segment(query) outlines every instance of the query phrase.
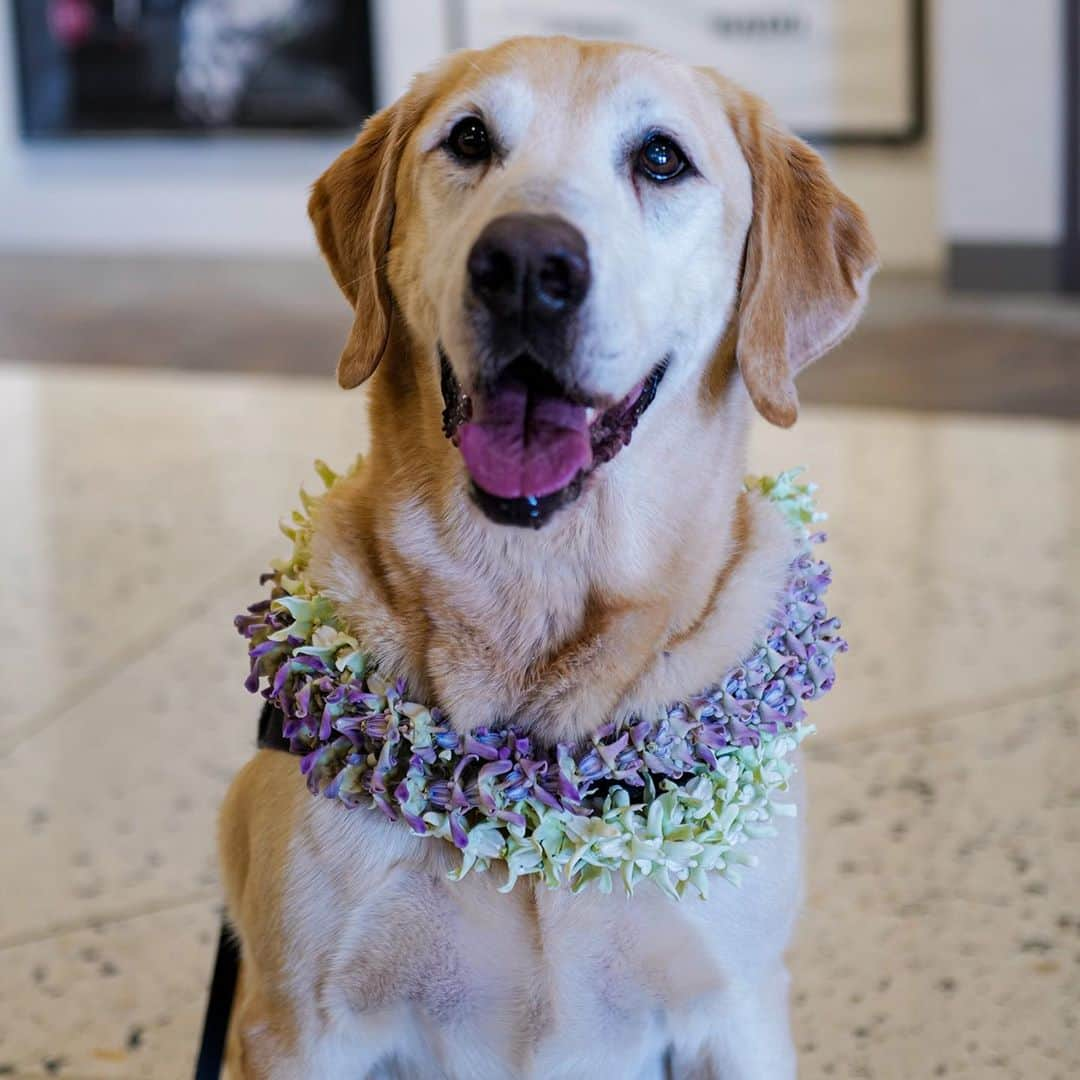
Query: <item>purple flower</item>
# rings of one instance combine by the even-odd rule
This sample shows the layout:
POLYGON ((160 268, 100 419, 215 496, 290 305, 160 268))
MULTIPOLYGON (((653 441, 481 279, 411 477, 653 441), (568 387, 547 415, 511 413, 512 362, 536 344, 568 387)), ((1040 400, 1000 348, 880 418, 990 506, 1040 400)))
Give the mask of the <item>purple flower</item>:
POLYGON ((445 810, 450 806, 451 790, 449 783, 444 780, 437 780, 428 785, 428 799, 432 806, 440 810, 445 810))
POLYGON ((461 809, 455 809, 449 815, 449 824, 452 841, 457 848, 464 850, 468 844, 468 833, 466 828, 464 814, 461 809))
MULTIPOLYGON (((272 601, 287 596, 279 572, 264 576, 272 585, 271 597, 255 603, 235 619, 236 631, 246 640, 250 667, 244 685, 281 709, 283 735, 301 758, 300 767, 310 789, 349 806, 374 804, 390 819, 402 818, 416 834, 430 833, 437 814, 457 849, 467 848, 471 829, 485 822, 525 832, 549 809, 589 817, 606 811, 604 799, 613 790, 661 790, 662 781, 680 782, 720 768, 735 747, 754 747, 799 725, 805 716, 804 703, 826 693, 835 681, 834 654, 848 650, 837 619, 828 615, 823 598, 832 580, 828 565, 812 556, 807 543, 791 562, 786 589, 775 609, 774 622, 745 658, 698 695, 670 704, 656 715, 606 723, 580 745, 535 746, 527 733, 512 726, 482 727, 462 735, 436 706, 430 709, 430 719, 413 726, 403 678, 392 682, 355 665, 340 672, 319 653, 295 651, 308 648, 312 622, 294 625, 289 604, 271 611, 272 601)), ((491 850, 492 832, 480 844, 491 850)), ((326 603, 305 594, 297 599, 326 603)))

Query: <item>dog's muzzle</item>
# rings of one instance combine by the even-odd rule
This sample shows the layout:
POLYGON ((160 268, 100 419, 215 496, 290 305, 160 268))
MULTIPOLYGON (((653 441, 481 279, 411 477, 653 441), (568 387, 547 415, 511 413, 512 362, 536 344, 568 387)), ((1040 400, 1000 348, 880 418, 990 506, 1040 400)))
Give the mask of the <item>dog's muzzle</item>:
POLYGON ((441 382, 444 401, 443 432, 461 451, 471 482, 472 497, 489 519, 502 524, 539 528, 558 510, 577 499, 589 475, 629 444, 638 421, 654 400, 668 364, 667 357, 620 402, 600 413, 565 393, 554 378, 525 354, 513 362, 477 403, 464 394, 444 351, 440 346, 441 382))

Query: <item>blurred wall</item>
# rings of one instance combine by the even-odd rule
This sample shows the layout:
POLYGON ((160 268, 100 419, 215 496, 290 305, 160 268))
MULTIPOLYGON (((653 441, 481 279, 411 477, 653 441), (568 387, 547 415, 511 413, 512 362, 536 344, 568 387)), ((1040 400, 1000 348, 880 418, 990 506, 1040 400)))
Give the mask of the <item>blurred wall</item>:
MULTIPOLYGON (((0 207, 0 249, 316 254, 305 210, 308 186, 347 142, 348 137, 153 137, 93 138, 26 145, 19 138, 12 4, 0 0, 0 207)), ((376 56, 393 55, 393 43, 376 48, 376 56)), ((390 8, 394 0, 375 0, 380 10, 390 8)), ((431 4, 432 16, 441 15, 442 5, 431 4)))
POLYGON ((950 239, 964 241, 1005 241, 1056 242, 1062 233, 1062 143, 1064 95, 1062 53, 1063 20, 1060 0, 946 0, 938 5, 937 31, 940 42, 938 122, 941 130, 942 226, 950 239))
MULTIPOLYGON (((304 211, 307 187, 343 144, 343 139, 220 138, 203 141, 151 138, 24 146, 17 133, 11 4, 0 2, 0 206, 0 248, 210 251, 305 253, 314 250, 304 211)), ((937 222, 936 143, 932 137, 911 148, 842 148, 827 154, 841 185, 865 207, 878 237, 886 265, 894 269, 934 269, 941 264, 942 244, 937 222)), ((377 75, 380 101, 389 101, 401 91, 411 74, 438 58, 450 36, 444 4, 428 0, 375 0, 377 75)), ((979 6, 984 0, 936 0, 932 7, 979 6)), ((1010 0, 987 0, 1007 8, 1010 0)), ((1038 5, 1057 0, 1028 0, 1038 5)))
POLYGON ((865 210, 880 248, 884 270, 936 271, 943 265, 944 245, 940 230, 937 191, 937 132, 931 121, 928 133, 920 143, 907 147, 842 147, 825 152, 837 183, 865 210))
POLYGON ((939 60, 937 67, 938 123, 941 153, 940 187, 942 228, 949 248, 951 276, 955 283, 974 287, 1055 288, 1060 275, 1060 247, 1064 233, 1064 151, 1065 145, 1064 8, 1061 0, 943 0, 936 5, 939 60))

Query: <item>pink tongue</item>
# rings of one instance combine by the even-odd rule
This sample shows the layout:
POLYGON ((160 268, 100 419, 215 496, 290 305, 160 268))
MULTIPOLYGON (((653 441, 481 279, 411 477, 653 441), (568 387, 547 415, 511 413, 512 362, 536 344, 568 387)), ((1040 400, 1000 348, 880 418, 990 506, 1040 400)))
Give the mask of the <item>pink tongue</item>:
POLYGON ((592 452, 585 407, 531 391, 523 384, 514 380, 481 402, 474 400, 475 418, 461 427, 459 446, 469 473, 481 489, 500 498, 540 497, 560 490, 568 485, 579 471, 591 464, 592 452))

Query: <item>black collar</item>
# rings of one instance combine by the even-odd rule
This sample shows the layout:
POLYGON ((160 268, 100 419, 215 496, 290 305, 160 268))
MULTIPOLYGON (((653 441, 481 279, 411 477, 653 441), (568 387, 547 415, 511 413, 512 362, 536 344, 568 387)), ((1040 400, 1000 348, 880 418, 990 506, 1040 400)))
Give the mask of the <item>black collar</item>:
POLYGON ((260 715, 257 740, 258 749, 269 749, 287 752, 292 752, 289 740, 284 737, 283 732, 284 715, 280 709, 268 701, 263 707, 260 715))

